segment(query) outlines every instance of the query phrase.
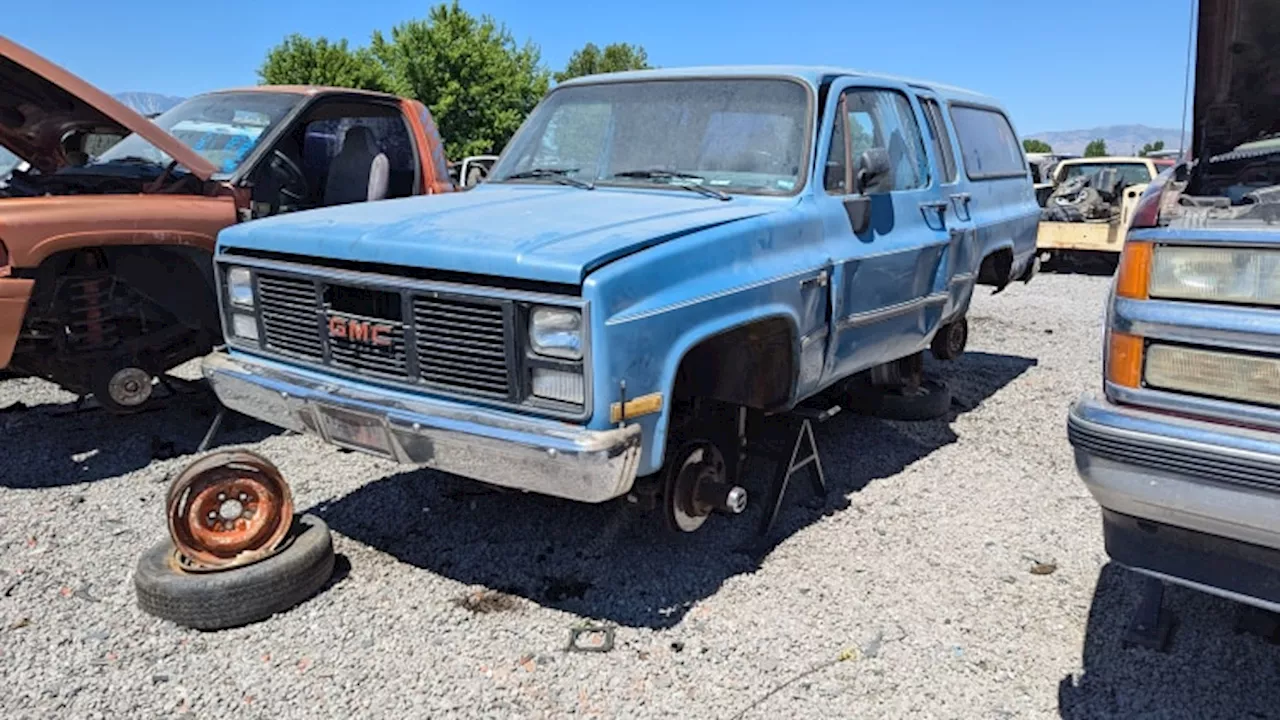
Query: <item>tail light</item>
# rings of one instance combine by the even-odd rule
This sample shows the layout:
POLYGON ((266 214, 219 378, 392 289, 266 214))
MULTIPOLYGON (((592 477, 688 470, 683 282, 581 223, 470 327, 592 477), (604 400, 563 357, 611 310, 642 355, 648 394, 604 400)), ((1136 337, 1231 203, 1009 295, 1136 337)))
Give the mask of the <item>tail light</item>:
POLYGON ((1145 190, 1132 214, 1130 225, 1130 229, 1152 228, 1158 226, 1160 213, 1160 208, 1163 195, 1164 185, 1163 181, 1154 181, 1145 190))

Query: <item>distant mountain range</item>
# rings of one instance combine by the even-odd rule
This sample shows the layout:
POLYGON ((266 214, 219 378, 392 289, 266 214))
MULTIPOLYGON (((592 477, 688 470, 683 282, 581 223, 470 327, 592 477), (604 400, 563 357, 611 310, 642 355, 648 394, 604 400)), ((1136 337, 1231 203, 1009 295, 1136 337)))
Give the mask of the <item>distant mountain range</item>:
POLYGON ((182 102, 185 98, 146 92, 124 92, 113 94, 114 98, 142 115, 147 116, 163 112, 182 102))
MULTIPOLYGON (((1180 146, 1180 130, 1169 128, 1156 128, 1143 125, 1114 125, 1080 130, 1055 131, 1035 133, 1025 136, 1029 139, 1039 139, 1049 144, 1055 152, 1067 154, 1082 154, 1087 144, 1093 140, 1101 138, 1106 142, 1108 153, 1112 155, 1127 155, 1136 154, 1145 144, 1163 140, 1166 149, 1177 150, 1180 146)), ((1189 146, 1189 134, 1185 145, 1189 146)))

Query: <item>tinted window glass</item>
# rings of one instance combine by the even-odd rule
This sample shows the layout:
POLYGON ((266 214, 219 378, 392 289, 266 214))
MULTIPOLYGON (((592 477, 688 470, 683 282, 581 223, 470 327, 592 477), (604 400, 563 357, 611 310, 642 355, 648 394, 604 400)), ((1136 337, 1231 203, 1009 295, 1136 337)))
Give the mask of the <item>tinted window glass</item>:
POLYGON ((892 90, 851 90, 844 96, 849 124, 849 140, 854 161, 865 151, 872 148, 882 148, 888 151, 892 172, 892 190, 907 190, 925 186, 929 179, 927 160, 920 130, 910 103, 904 95, 892 90))
POLYGON ((944 183, 953 183, 956 179, 956 167, 953 149, 943 119, 940 107, 936 101, 926 98, 920 98, 934 146, 935 154, 939 159, 943 169, 944 183))
POLYGON ((951 113, 959 141, 967 175, 972 179, 977 179, 1025 175, 1028 171, 1016 136, 1007 118, 999 112, 966 106, 952 106, 951 113))

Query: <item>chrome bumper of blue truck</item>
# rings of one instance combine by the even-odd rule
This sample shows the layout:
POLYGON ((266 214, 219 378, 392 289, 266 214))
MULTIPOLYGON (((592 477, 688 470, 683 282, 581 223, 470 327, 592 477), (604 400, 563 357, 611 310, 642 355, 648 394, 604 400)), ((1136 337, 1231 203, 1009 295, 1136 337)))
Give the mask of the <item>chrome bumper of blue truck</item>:
POLYGON ((1103 509, 1108 552, 1114 560, 1135 570, 1204 591, 1274 610, 1280 610, 1280 499, 1280 444, 1273 433, 1155 413, 1090 397, 1081 399, 1070 409, 1068 431, 1080 476, 1103 509))
POLYGON ((641 453, 641 427, 634 425, 597 432, 559 421, 532 418, 335 379, 271 361, 217 352, 203 359, 203 372, 221 401, 229 409, 287 429, 316 435, 333 444, 413 464, 420 464, 495 485, 593 503, 619 497, 632 489, 641 453))

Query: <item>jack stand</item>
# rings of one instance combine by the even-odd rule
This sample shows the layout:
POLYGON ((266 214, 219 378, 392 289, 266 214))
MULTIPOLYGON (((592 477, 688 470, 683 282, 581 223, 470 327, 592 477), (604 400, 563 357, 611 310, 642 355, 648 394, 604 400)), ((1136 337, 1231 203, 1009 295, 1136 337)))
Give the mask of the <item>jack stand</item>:
POLYGON ((1174 622, 1172 615, 1163 608, 1164 581, 1143 575, 1144 584, 1141 598, 1123 638, 1123 643, 1128 646, 1139 646, 1159 652, 1166 652, 1174 622))
MULTIPOLYGON (((771 484, 769 497, 758 533, 763 536, 769 534, 775 524, 791 480, 800 470, 810 469, 812 488, 817 498, 825 502, 827 491, 824 472, 812 428, 814 422, 824 422, 840 412, 839 405, 824 409, 802 407, 768 418, 780 421, 794 439, 789 453, 782 451, 761 455, 775 462, 776 466, 775 476, 771 484)), ((740 429, 745 431, 744 423, 740 423, 740 429)))
POLYGON ((228 411, 225 406, 219 405, 217 412, 211 424, 196 451, 198 453, 203 453, 207 451, 211 445, 220 429, 226 417, 228 411))

